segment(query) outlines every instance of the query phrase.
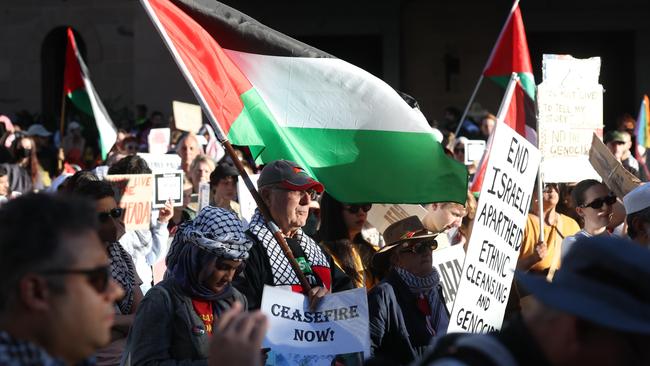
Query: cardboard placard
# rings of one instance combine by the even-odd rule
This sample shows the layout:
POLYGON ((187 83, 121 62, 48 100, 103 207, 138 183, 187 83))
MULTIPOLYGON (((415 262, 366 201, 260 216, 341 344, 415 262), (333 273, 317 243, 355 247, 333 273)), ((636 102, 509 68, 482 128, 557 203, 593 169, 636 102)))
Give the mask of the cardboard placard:
POLYGON ((119 206, 125 209, 123 219, 126 230, 150 229, 153 191, 153 175, 149 174, 140 174, 136 175, 106 175, 105 180, 111 183, 115 192, 115 197, 119 206))
POLYGON ((167 200, 171 199, 174 207, 179 207, 183 205, 183 191, 184 173, 181 169, 177 171, 168 173, 153 173, 154 181, 154 189, 153 208, 163 208, 167 200))
POLYGON ((575 182, 599 176, 588 162, 592 133, 602 136, 603 122, 603 88, 598 82, 600 63, 600 58, 576 59, 568 55, 543 55, 544 80, 537 88, 538 122, 538 134, 539 148, 543 156, 542 167, 544 182, 575 182))
POLYGON ((201 107, 198 105, 177 101, 173 101, 172 103, 175 127, 180 130, 196 133, 199 131, 202 125, 202 116, 201 107))
POLYGON ((150 130, 148 137, 148 141, 149 153, 154 154, 166 154, 169 149, 170 140, 171 136, 170 128, 155 128, 150 130))
POLYGON ((497 122, 493 140, 503 143, 493 144, 488 161, 466 257, 464 262, 461 280, 451 315, 448 332, 462 332, 483 333, 500 329, 508 300, 512 281, 521 245, 530 202, 542 154, 534 146, 503 122, 497 122))
POLYGON ((589 152, 589 161, 604 183, 621 199, 632 190, 641 184, 641 181, 635 176, 624 168, 620 162, 615 158, 609 149, 595 133, 592 139, 591 148, 589 152))
POLYGON ((307 296, 277 287, 265 286, 260 310, 266 315, 269 322, 269 328, 262 346, 271 348, 266 365, 280 364, 285 365, 330 365, 333 358, 337 355, 363 353, 370 354, 367 294, 364 287, 326 295, 321 301, 316 311, 310 311, 307 296))
POLYGON ((406 204, 373 204, 372 209, 368 212, 367 221, 373 226, 382 234, 388 226, 395 222, 412 216, 418 216, 422 221, 428 212, 425 208, 420 205, 406 204))

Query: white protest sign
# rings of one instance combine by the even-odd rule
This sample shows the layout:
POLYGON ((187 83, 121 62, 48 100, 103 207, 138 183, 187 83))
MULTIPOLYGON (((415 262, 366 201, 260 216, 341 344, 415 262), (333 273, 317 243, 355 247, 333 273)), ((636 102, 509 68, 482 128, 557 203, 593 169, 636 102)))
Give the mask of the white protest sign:
POLYGON ((543 156, 542 169, 545 182, 575 182, 590 178, 595 178, 599 176, 588 162, 593 132, 602 138, 603 120, 603 88, 598 82, 600 66, 600 58, 576 59, 568 55, 544 55, 543 63, 544 79, 537 89, 538 119, 539 123, 538 132, 539 148, 543 156))
POLYGON ((148 137, 148 141, 149 153, 156 154, 166 154, 169 148, 170 141, 171 135, 170 128, 155 128, 150 130, 148 137))
POLYGON ((442 283, 442 290, 445 303, 448 309, 452 308, 458 289, 460 281, 463 264, 465 257, 465 252, 462 245, 454 245, 432 253, 433 266, 437 271, 440 276, 440 279, 442 283))
POLYGON ((173 101, 172 105, 173 109, 174 121, 176 129, 191 132, 197 133, 202 125, 202 113, 199 105, 177 101, 173 101))
POLYGON ((416 216, 422 221, 428 212, 422 205, 404 204, 373 204, 371 209, 368 213, 367 217, 367 221, 378 230, 382 234, 388 226, 395 222, 412 216, 416 216))
POLYGON ((171 199, 174 207, 179 207, 183 205, 183 191, 184 173, 181 169, 177 171, 169 173, 154 173, 154 193, 153 208, 163 208, 167 200, 171 199))
POLYGON ((181 163, 180 155, 174 154, 159 154, 141 153, 137 154, 146 161, 150 169, 154 172, 172 172, 180 169, 181 163))
MULTIPOLYGON (((242 218, 249 222, 255 211, 257 205, 242 179, 238 179, 237 188, 238 200, 240 207, 240 212, 242 218)), ((259 174, 248 175, 254 186, 257 186, 257 182, 259 178, 259 174)))
POLYGON ((540 151, 503 122, 498 122, 495 130, 494 141, 502 142, 492 146, 482 186, 472 232, 457 294, 450 319, 449 332, 463 332, 482 333, 500 329, 508 300, 512 281, 522 241, 528 210, 541 157, 540 151))
POLYGON ((464 143, 464 165, 470 165, 481 160, 485 151, 486 147, 486 142, 482 140, 466 140, 464 143))
POLYGON ((316 311, 310 311, 308 299, 303 295, 280 288, 265 286, 262 299, 261 310, 269 319, 269 327, 263 346, 271 348, 272 354, 269 358, 277 358, 280 354, 284 360, 292 359, 291 364, 330 365, 333 358, 337 355, 341 355, 365 352, 368 356, 370 350, 367 296, 365 288, 359 288, 327 295, 321 301, 316 311))

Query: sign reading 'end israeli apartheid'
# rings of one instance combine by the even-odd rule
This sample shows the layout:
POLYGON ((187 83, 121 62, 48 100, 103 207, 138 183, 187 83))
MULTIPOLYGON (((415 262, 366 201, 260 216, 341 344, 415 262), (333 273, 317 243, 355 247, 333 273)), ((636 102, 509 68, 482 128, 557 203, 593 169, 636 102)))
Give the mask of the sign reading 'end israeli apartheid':
POLYGON ((269 356, 272 360, 267 360, 267 364, 307 364, 312 365, 323 364, 330 365, 333 358, 338 355, 358 354, 358 359, 362 359, 361 353, 369 352, 368 308, 365 288, 360 288, 327 295, 320 303, 316 310, 309 310, 307 299, 304 295, 276 287, 264 286, 261 310, 269 319, 269 328, 264 343, 264 347, 270 347, 272 352, 269 356))
POLYGON ((498 122, 493 139, 499 143, 492 146, 480 195, 472 232, 458 290, 451 315, 448 332, 462 332, 483 333, 500 329, 510 292, 513 277, 522 241, 528 210, 541 157, 539 150, 505 124, 498 122))

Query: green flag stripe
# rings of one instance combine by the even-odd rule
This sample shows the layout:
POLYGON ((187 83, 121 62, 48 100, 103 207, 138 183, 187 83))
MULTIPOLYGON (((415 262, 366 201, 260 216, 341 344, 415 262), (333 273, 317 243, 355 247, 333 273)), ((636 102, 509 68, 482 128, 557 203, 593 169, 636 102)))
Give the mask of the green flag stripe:
MULTIPOLYGON (((518 74, 522 87, 528 96, 533 100, 535 100, 536 91, 536 87, 533 74, 527 73, 522 72, 518 74)), ((504 88, 506 88, 510 79, 511 75, 505 75, 503 76, 494 76, 490 77, 494 82, 498 84, 504 88)))
POLYGON ((77 89, 69 94, 68 92, 68 97, 77 108, 88 115, 92 117, 93 116, 93 112, 90 100, 88 94, 85 89, 77 89))

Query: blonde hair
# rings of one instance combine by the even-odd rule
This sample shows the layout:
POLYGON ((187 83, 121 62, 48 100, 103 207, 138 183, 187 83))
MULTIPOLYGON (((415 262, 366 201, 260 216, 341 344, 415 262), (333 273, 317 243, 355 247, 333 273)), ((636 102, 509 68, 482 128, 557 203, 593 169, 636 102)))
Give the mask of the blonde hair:
POLYGON ((209 167, 211 172, 212 171, 214 170, 216 166, 214 162, 211 158, 206 155, 202 154, 200 154, 195 157, 190 166, 190 174, 193 174, 194 171, 199 168, 200 163, 206 163, 209 167))

